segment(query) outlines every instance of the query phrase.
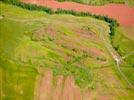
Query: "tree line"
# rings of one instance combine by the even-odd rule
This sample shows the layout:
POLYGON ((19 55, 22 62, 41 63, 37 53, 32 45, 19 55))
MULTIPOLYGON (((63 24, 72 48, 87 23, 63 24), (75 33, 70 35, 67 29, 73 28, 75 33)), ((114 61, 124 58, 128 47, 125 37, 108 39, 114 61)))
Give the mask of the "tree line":
POLYGON ((119 24, 115 19, 111 18, 107 17, 109 16, 104 16, 92 14, 88 12, 77 12, 73 10, 66 10, 60 9, 60 8, 55 11, 50 8, 41 6, 38 6, 34 4, 29 4, 23 3, 18 0, 0 0, 1 1, 5 2, 6 3, 12 4, 19 7, 30 10, 34 10, 43 11, 49 14, 70 14, 76 16, 89 16, 97 19, 102 20, 109 23, 110 31, 109 36, 110 34, 111 43, 115 33, 115 29, 118 25, 119 27, 119 24))

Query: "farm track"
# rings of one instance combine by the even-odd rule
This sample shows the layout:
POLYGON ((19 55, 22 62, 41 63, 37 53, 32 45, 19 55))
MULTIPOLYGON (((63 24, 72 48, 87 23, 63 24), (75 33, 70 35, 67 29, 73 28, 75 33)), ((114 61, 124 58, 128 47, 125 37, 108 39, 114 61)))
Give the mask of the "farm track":
MULTIPOLYGON (((132 84, 121 70, 120 67, 121 62, 122 64, 123 59, 122 58, 113 47, 108 39, 108 37, 106 38, 105 34, 103 34, 105 28, 98 27, 100 31, 100 37, 103 41, 105 46, 109 52, 112 56, 115 61, 116 61, 116 67, 118 71, 125 81, 128 83, 129 87, 130 88, 134 89, 134 86, 132 84)), ((97 27, 97 26, 96 25, 96 27, 97 27)))
MULTIPOLYGON (((130 88, 134 89, 134 87, 131 83, 127 78, 123 72, 122 72, 120 68, 120 64, 122 63, 124 57, 121 57, 113 47, 111 44, 110 39, 109 41, 108 37, 109 39, 108 34, 104 34, 105 29, 104 31, 105 27, 101 27, 97 25, 95 27, 99 28, 97 29, 100 30, 100 37, 104 43, 105 46, 113 58, 116 62, 116 67, 120 74, 127 83, 128 83, 129 87, 130 88)), ((27 19, 17 19, 6 17, 6 19, 18 22, 25 22, 38 21, 42 21, 46 19, 44 18, 39 18, 29 19, 31 20, 27 19)), ((132 53, 133 55, 133 52, 132 53)))

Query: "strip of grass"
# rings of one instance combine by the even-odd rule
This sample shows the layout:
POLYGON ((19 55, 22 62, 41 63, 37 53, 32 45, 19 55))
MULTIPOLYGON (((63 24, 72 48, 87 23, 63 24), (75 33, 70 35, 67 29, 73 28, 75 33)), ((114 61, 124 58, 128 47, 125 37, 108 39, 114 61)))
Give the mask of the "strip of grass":
POLYGON ((70 1, 79 3, 93 5, 104 5, 110 3, 115 3, 120 4, 118 3, 125 4, 126 3, 130 6, 134 6, 134 1, 132 0, 58 0, 56 1, 62 2, 66 1, 70 1))
POLYGON ((61 2, 66 1, 71 1, 79 3, 87 4, 92 5, 102 5, 110 3, 125 3, 125 1, 123 0, 56 0, 61 2))

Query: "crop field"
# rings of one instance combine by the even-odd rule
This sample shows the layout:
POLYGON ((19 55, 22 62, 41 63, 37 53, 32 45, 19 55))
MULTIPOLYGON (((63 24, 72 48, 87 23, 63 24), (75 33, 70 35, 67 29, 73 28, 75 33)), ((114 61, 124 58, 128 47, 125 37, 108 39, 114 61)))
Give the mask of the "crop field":
POLYGON ((132 5, 133 6, 134 5, 134 1, 132 0, 56 0, 61 2, 66 1, 70 1, 80 3, 92 5, 102 5, 110 3, 126 3, 130 5, 131 6, 132 5))
MULTIPOLYGON (((134 7, 130 7, 129 5, 125 4, 116 4, 114 3, 108 4, 101 6, 96 6, 88 5, 72 2, 59 2, 55 0, 19 0, 22 2, 28 4, 35 4, 39 6, 42 6, 51 8, 55 10, 59 8, 61 9, 68 10, 73 10, 79 12, 88 12, 96 15, 109 16, 111 18, 113 18, 117 20, 121 25, 130 26, 130 25, 133 26, 134 20, 134 7), (115 13, 110 13, 113 12, 115 13)), ((95 0, 91 0, 93 1, 95 0)))
MULTIPOLYGON (((20 8, 19 7, 0 2, 1 7, 0 12, 0 74, 1 78, 0 83, 1 96, 1 100, 66 100, 67 97, 70 100, 81 100, 80 98, 84 98, 82 100, 89 100, 89 98, 92 100, 131 100, 134 96, 134 90, 130 88, 126 82, 118 73, 115 62, 105 44, 110 45, 109 34, 110 31, 109 24, 103 21, 96 19, 92 17, 77 17, 72 15, 64 14, 54 14, 50 15, 42 11, 32 11, 20 8)), ((115 36, 113 39, 113 45, 122 56, 128 55, 128 52, 133 52, 134 46, 129 46, 134 44, 134 40, 129 36, 125 35, 123 28, 117 27, 116 32, 115 36), (121 38, 125 41, 118 42, 121 38)), ((122 69, 131 83, 134 83, 133 77, 134 77, 133 71, 134 63, 133 59, 133 54, 126 56, 124 64, 122 65, 122 69)))

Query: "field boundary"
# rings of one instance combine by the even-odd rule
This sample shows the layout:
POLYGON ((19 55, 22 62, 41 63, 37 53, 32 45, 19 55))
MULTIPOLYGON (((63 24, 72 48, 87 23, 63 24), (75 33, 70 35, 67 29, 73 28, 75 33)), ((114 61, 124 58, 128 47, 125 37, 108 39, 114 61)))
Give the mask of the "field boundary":
POLYGON ((113 47, 111 44, 112 42, 112 38, 114 37, 115 32, 115 28, 119 26, 119 24, 115 19, 111 18, 107 17, 109 16, 104 16, 92 14, 88 12, 78 12, 71 10, 65 10, 58 8, 60 9, 55 10, 55 11, 50 8, 41 6, 38 6, 34 4, 29 4, 23 3, 17 0, 1 0, 4 2, 9 4, 13 4, 14 5, 28 10, 32 10, 43 11, 49 14, 68 14, 76 16, 88 16, 104 21, 108 23, 109 23, 110 30, 109 35, 110 41, 111 43, 107 43, 107 41, 105 41, 105 37, 102 36, 102 40, 104 41, 105 45, 105 46, 108 50, 112 56, 113 58, 116 62, 116 66, 120 74, 129 85, 130 87, 134 88, 134 86, 129 81, 125 75, 121 70, 119 65, 122 61, 122 58, 113 47))

